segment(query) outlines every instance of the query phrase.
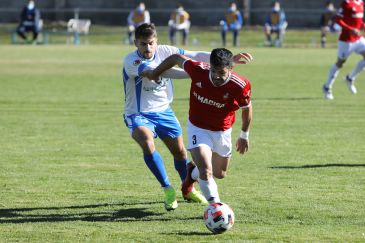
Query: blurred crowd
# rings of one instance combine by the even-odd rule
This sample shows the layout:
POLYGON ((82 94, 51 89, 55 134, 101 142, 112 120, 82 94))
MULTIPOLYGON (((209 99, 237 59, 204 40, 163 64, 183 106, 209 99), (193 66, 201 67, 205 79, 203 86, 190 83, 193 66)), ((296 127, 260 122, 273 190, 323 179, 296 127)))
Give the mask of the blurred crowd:
MULTIPOLYGON (((288 26, 288 23, 285 12, 279 1, 273 1, 271 7, 263 18, 264 33, 265 39, 264 44, 267 46, 281 47, 283 43, 285 32, 288 26)), ((16 32, 26 43, 33 43, 37 41, 37 36, 42 30, 43 23, 41 17, 39 9, 37 8, 34 0, 28 0, 26 6, 22 9, 19 26, 17 27, 16 32), (32 33, 31 39, 27 35, 28 32, 32 33)), ((243 14, 239 9, 235 2, 231 2, 226 10, 222 10, 222 16, 218 24, 219 26, 222 46, 226 46, 227 33, 230 32, 232 33, 233 46, 238 46, 240 33, 245 23, 243 14)), ((182 4, 178 4, 176 8, 171 13, 170 18, 167 23, 169 40, 171 45, 177 44, 177 39, 180 40, 182 45, 188 45, 190 27, 191 27, 190 15, 182 4), (182 38, 176 38, 179 33, 182 38)), ((144 2, 140 2, 136 7, 129 12, 127 19, 127 28, 128 42, 132 45, 134 40, 133 33, 137 27, 144 23, 151 23, 151 16, 144 2)), ((320 19, 321 45, 324 48, 326 44, 326 37, 327 33, 339 33, 341 29, 334 21, 336 10, 333 3, 331 1, 327 2, 320 19)))

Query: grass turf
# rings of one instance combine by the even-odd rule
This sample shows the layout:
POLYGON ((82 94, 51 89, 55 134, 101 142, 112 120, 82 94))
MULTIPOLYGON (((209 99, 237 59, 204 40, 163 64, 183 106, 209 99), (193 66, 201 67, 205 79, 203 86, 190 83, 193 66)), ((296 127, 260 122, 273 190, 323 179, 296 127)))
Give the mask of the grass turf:
MULTIPOLYGON (((231 231, 219 236, 208 233, 202 221, 203 206, 183 202, 179 194, 179 208, 173 212, 163 210, 163 193, 143 162, 140 150, 132 140, 122 120, 123 96, 121 73, 122 56, 134 49, 128 46, 0 46, 0 189, 0 241, 11 242, 73 242, 77 241, 106 242, 114 241, 163 242, 257 241, 330 242, 363 242, 365 238, 365 181, 364 177, 365 165, 365 112, 365 86, 363 73, 357 80, 359 94, 351 96, 341 78, 354 66, 359 57, 352 56, 346 64, 334 86, 335 101, 322 100, 321 86, 326 78, 328 69, 336 57, 336 49, 294 49, 248 48, 256 60, 250 65, 237 67, 236 71, 252 80, 254 116, 251 133, 251 150, 243 157, 234 152, 227 179, 217 181, 222 199, 232 207, 236 215, 236 223, 231 231)), ((174 81, 175 95, 173 107, 185 131, 188 107, 189 81, 174 81)), ((179 178, 173 167, 172 157, 158 139, 157 147, 163 156, 173 185, 179 189, 179 178)), ((239 119, 233 130, 233 144, 238 135, 239 119)), ((210 50, 208 45, 200 49, 210 50)))

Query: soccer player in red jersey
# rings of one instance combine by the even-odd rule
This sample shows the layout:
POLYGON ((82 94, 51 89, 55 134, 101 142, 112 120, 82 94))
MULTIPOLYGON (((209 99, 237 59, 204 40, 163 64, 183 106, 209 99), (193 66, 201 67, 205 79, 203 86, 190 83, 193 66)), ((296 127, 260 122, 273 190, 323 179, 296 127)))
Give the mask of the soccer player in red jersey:
POLYGON ((157 68, 152 71, 146 71, 142 75, 152 80, 159 80, 158 78, 165 71, 177 65, 185 70, 191 78, 189 117, 187 128, 188 138, 188 148, 196 165, 189 168, 189 172, 183 184, 183 190, 191 185, 194 181, 198 181, 200 187, 203 194, 210 203, 220 202, 218 190, 214 177, 221 179, 226 176, 227 171, 232 149, 231 136, 232 126, 235 121, 235 110, 242 109, 242 116, 241 133, 236 142, 236 150, 241 154, 247 153, 249 146, 249 142, 248 138, 250 125, 252 117, 251 94, 251 85, 248 79, 239 75, 232 70, 234 61, 233 54, 228 50, 224 48, 218 48, 211 51, 210 64, 194 61, 185 56, 178 54, 174 54, 163 61, 157 68))
POLYGON ((365 67, 365 40, 360 31, 364 29, 364 24, 363 20, 364 12, 364 4, 362 0, 347 0, 342 2, 336 17, 336 21, 342 28, 338 43, 338 58, 336 63, 332 65, 329 71, 327 82, 323 86, 323 91, 326 99, 332 100, 334 97, 331 90, 334 82, 340 70, 345 62, 352 52, 355 52, 363 56, 362 60, 358 62, 356 66, 350 74, 346 75, 345 80, 350 91, 353 95, 357 93, 356 87, 354 85, 354 81, 356 77, 365 67))

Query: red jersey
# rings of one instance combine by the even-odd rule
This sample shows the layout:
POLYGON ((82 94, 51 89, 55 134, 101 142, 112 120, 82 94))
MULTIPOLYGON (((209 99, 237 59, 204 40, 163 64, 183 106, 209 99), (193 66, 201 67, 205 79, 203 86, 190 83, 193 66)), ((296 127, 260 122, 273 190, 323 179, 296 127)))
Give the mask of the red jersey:
POLYGON ((363 18, 364 4, 362 0, 346 0, 341 3, 341 7, 337 13, 336 22, 342 27, 342 31, 339 40, 346 42, 354 42, 361 38, 361 35, 354 35, 350 30, 356 29, 360 30, 364 28, 363 18))
POLYGON ((187 60, 184 64, 184 69, 190 76, 192 81, 190 91, 190 97, 189 120, 194 125, 201 128, 213 131, 223 131, 231 128, 235 120, 235 111, 240 108, 251 106, 251 86, 249 80, 232 71, 230 76, 224 84, 218 87, 214 86, 210 77, 210 67, 208 63, 198 62, 191 60, 187 60))

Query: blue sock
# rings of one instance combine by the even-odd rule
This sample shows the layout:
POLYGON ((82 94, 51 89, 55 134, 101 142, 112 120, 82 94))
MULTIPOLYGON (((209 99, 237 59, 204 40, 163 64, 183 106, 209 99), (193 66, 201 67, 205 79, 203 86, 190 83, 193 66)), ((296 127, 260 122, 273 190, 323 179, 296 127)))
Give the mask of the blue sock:
POLYGON ((169 180, 167 174, 162 158, 159 153, 155 150, 152 154, 144 155, 144 160, 146 164, 150 170, 154 175, 161 185, 162 187, 166 187, 171 185, 169 180))
POLYGON ((177 170, 182 181, 184 181, 186 177, 187 173, 186 174, 186 169, 187 165, 189 162, 190 161, 186 160, 179 161, 175 159, 174 162, 175 169, 177 170))

